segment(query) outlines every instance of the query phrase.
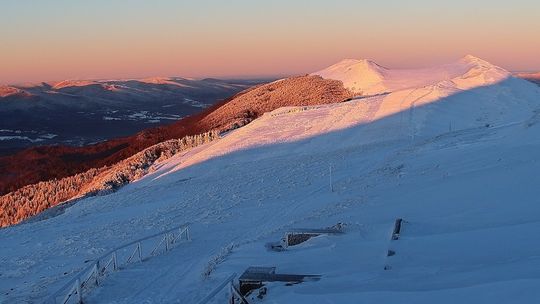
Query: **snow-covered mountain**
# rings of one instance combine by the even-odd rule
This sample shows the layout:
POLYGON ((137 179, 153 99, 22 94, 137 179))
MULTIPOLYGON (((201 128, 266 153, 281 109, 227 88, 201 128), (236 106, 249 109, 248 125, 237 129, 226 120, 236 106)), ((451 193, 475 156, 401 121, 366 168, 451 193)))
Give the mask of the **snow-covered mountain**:
POLYGON ((30 96, 30 94, 22 90, 15 87, 9 86, 0 86, 0 98, 3 98, 11 96, 28 97, 30 96))
MULTIPOLYGON (((89 294, 88 303, 196 303, 232 273, 242 273, 248 266, 275 266, 280 273, 321 274, 321 280, 288 286, 271 282, 263 299, 249 296, 251 303, 456 303, 533 303, 540 298, 539 282, 540 244, 534 241, 540 226, 539 188, 540 110, 540 88, 478 58, 468 56, 453 63, 431 69, 409 70, 390 70, 369 62, 347 60, 315 74, 342 81, 347 88, 366 95, 343 103, 276 109, 216 140, 175 156, 157 165, 154 172, 110 195, 85 198, 51 218, 0 230, 0 253, 1 261, 0 299, 10 302, 41 300, 66 282, 89 261, 120 244, 184 223, 189 223, 193 240, 168 253, 109 275, 103 283, 89 294), (269 251, 264 244, 279 240, 289 229, 327 227, 343 222, 345 235, 318 237, 282 252, 269 251), (390 241, 395 218, 405 219, 399 240, 390 241)), ((223 296, 214 303, 227 303, 223 296)))
POLYGON ((313 73, 328 79, 333 79, 342 81, 345 87, 360 95, 372 95, 392 92, 394 91, 423 86, 432 85, 446 81, 454 85, 460 89, 467 89, 499 81, 508 77, 510 73, 499 67, 493 65, 483 60, 473 56, 468 55, 455 62, 435 67, 416 69, 388 69, 368 60, 361 60, 347 59, 340 62, 320 71, 313 73))

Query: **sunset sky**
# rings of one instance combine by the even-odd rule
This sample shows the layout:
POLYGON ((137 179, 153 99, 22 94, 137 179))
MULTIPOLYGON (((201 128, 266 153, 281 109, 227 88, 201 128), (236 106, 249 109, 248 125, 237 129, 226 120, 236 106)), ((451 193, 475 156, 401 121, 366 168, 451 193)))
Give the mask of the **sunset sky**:
POLYGON ((94 0, 90 1, 64 0, 7 0, 0 3, 0 84, 68 79, 133 78, 156 76, 223 77, 268 76, 310 73, 344 58, 368 58, 385 66, 399 68, 431 65, 451 61, 467 54, 472 54, 513 71, 540 70, 540 0, 491 1, 475 1, 467 0, 441 1, 419 0, 408 1, 394 0, 361 1, 355 0, 328 1, 318 0, 303 1, 279 0, 267 1, 245 0, 214 1, 206 0, 189 1, 177 0, 94 0))

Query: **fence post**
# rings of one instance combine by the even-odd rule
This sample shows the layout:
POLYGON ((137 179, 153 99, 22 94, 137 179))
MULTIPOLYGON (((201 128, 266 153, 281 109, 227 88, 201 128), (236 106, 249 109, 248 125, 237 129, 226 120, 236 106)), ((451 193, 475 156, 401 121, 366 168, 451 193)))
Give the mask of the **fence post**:
POLYGON ((235 297, 233 289, 233 281, 231 280, 229 284, 229 303, 231 304, 235 304, 235 297))
POLYGON ((141 248, 141 244, 139 241, 137 245, 138 253, 139 261, 142 262, 142 255, 141 248))
POLYGON ((117 262, 117 255, 115 250, 112 254, 113 264, 113 270, 116 271, 118 267, 117 262))
POLYGON ((99 275, 99 259, 95 264, 94 268, 95 276, 95 285, 98 286, 99 284, 99 279, 98 281, 99 275))
POLYGON ((329 167, 329 171, 330 183, 330 188, 331 192, 334 192, 333 183, 332 170, 332 166, 330 163, 329 167))
POLYGON ((82 301, 82 297, 81 288, 80 279, 77 279, 76 282, 76 288, 78 303, 83 303, 82 301))

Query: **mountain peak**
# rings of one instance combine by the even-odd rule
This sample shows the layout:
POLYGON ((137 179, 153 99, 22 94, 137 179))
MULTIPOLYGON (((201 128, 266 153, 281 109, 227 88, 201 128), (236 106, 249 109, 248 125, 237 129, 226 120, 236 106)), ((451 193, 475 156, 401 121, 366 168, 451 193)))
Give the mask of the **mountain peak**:
POLYGON ((481 59, 480 58, 470 54, 468 54, 464 56, 463 55, 462 60, 467 61, 472 61, 483 60, 481 59))
POLYGON ((343 64, 352 65, 357 64, 370 65, 382 67, 373 61, 368 59, 357 59, 347 58, 338 62, 336 65, 339 64, 343 64))
POLYGON ((378 73, 382 73, 382 72, 387 69, 382 66, 371 60, 365 59, 344 59, 331 66, 332 67, 336 68, 340 68, 344 67, 350 69, 357 69, 368 70, 372 72, 378 73))
POLYGON ((350 59, 345 59, 323 70, 313 73, 328 79, 340 80, 346 88, 358 95, 373 95, 421 86, 432 85, 446 81, 450 81, 457 85, 460 89, 466 89, 483 85, 493 84, 509 77, 510 73, 507 71, 473 55, 466 55, 457 61, 452 63, 428 68, 412 69, 388 69, 379 65, 372 61, 364 59, 360 60, 350 59))
POLYGON ((81 87, 86 86, 99 84, 98 82, 91 80, 66 80, 58 82, 52 84, 52 88, 57 90, 60 89, 70 87, 81 87))
POLYGON ((11 96, 15 95, 26 96, 30 96, 30 94, 18 88, 10 86, 0 86, 0 98, 8 97, 11 96))
POLYGON ((461 58, 460 61, 465 63, 474 64, 478 65, 485 66, 493 67, 494 65, 478 57, 468 54, 461 58))
POLYGON ((356 60, 358 59, 344 59, 329 67, 320 71, 313 73, 313 75, 318 75, 324 78, 338 80, 342 81, 345 87, 358 94, 369 94, 383 90, 382 83, 387 69, 374 62, 366 59, 356 60))

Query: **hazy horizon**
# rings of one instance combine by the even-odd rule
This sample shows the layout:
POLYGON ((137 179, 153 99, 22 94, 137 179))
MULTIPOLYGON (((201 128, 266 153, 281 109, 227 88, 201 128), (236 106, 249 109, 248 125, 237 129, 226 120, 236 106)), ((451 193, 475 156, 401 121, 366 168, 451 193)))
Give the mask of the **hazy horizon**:
POLYGON ((137 77, 114 77, 92 78, 75 78, 53 79, 43 79, 31 81, 23 81, 6 83, 4 82, 0 82, 0 85, 7 86, 20 86, 33 85, 48 84, 65 81, 117 81, 140 80, 156 78, 178 78, 199 80, 206 79, 233 80, 268 80, 294 76, 295 74, 285 74, 283 75, 225 75, 217 77, 213 76, 207 76, 191 77, 179 75, 152 75, 137 77))
POLYGON ((520 0, 510 3, 506 2, 457 0, 450 3, 435 3, 425 0, 401 1, 359 1, 345 0, 332 2, 318 1, 296 1, 292 3, 282 0, 262 4, 245 0, 224 2, 207 0, 194 2, 165 0, 157 2, 137 0, 127 2, 98 0, 90 2, 60 0, 40 1, 8 1, 0 12, 0 31, 3 42, 2 55, 0 59, 0 84, 13 84, 58 81, 66 79, 131 79, 151 77, 225 78, 279 77, 314 72, 345 58, 370 59, 384 66, 395 68, 422 67, 451 62, 467 54, 472 54, 511 71, 540 71, 540 39, 534 39, 540 26, 540 2, 520 0))

